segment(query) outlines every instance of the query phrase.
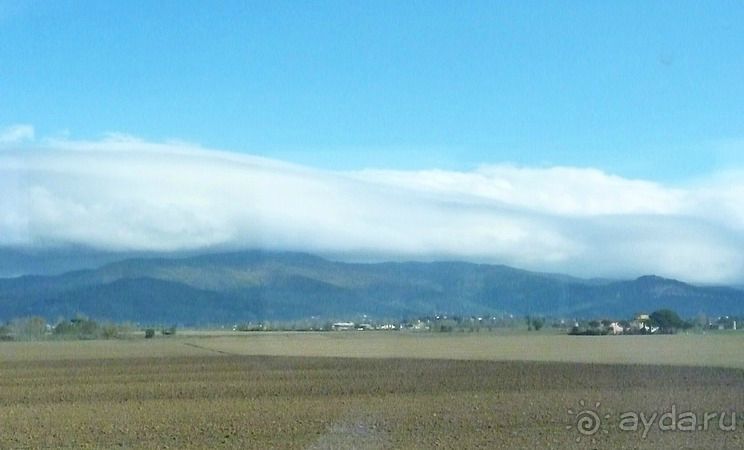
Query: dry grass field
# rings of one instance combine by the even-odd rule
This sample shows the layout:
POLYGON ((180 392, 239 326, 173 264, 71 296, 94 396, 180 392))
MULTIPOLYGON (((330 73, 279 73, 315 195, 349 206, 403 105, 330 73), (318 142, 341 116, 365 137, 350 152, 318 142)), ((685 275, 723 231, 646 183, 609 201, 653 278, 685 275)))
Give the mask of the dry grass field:
POLYGON ((113 341, 0 343, 0 448, 411 448, 744 448, 744 377, 740 336, 601 337, 535 336, 459 336, 340 333, 311 334, 289 333, 210 337, 200 336, 113 341), (652 425, 647 435, 622 429, 620 418, 622 412, 664 413, 674 407, 676 412, 740 412, 735 431, 721 431, 715 419, 707 430, 665 432, 652 425), (575 429, 581 408, 598 412, 601 425, 594 435, 582 435, 575 429))
POLYGON ((142 333, 129 339, 114 340, 76 341, 0 342, 0 362, 40 360, 184 356, 229 355, 313 356, 334 357, 456 359, 472 360, 576 362, 592 363, 714 366, 744 368, 744 334, 679 335, 669 336, 600 336, 596 337, 541 333, 529 334, 451 333, 341 332, 276 332, 232 333, 187 332, 171 337, 159 337, 149 340, 142 339, 142 333))

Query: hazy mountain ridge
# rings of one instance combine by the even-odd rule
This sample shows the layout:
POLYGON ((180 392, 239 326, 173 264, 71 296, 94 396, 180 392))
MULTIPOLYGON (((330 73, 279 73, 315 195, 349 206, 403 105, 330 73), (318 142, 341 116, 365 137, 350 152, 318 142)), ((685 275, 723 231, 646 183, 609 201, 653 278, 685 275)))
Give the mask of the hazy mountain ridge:
POLYGON ((338 318, 364 314, 382 317, 403 317, 437 313, 464 314, 488 314, 495 313, 534 314, 569 317, 627 317, 637 312, 669 307, 688 317, 702 313, 714 316, 725 314, 744 314, 744 291, 727 287, 701 287, 651 275, 624 281, 584 280, 559 274, 543 274, 502 266, 459 262, 347 263, 331 261, 309 254, 247 251, 176 258, 134 258, 107 264, 97 269, 76 271, 54 276, 27 276, 0 280, 0 320, 22 315, 67 316, 80 312, 98 318, 152 322, 204 323, 292 319, 314 316, 338 318))

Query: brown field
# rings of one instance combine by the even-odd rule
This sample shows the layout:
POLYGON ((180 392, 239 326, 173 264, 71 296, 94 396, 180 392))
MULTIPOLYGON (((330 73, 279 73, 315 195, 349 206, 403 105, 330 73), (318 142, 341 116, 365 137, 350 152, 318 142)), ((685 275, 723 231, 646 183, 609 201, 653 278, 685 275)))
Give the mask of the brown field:
POLYGON ((345 333, 307 334, 296 333, 209 337, 195 336, 115 341, 0 343, 0 448, 438 448, 744 448, 744 378, 740 336, 701 336, 572 338, 567 336, 458 336, 345 333), (720 431, 715 419, 707 430, 662 432, 653 425, 648 435, 618 429, 620 412, 665 413, 674 405, 678 413, 729 412, 740 412, 735 431, 720 431), (594 436, 582 436, 573 428, 577 417, 567 412, 582 409, 580 402, 604 415, 601 429, 594 436))
POLYGON ((42 360, 185 356, 234 355, 309 356, 336 357, 455 359, 472 360, 564 362, 585 363, 676 365, 731 367, 744 369, 744 333, 728 334, 659 336, 605 336, 593 337, 540 333, 531 334, 451 333, 341 332, 312 333, 308 332, 211 333, 205 332, 185 332, 173 337, 158 337, 151 340, 142 339, 142 333, 129 339, 84 341, 0 342, 0 362, 42 360))

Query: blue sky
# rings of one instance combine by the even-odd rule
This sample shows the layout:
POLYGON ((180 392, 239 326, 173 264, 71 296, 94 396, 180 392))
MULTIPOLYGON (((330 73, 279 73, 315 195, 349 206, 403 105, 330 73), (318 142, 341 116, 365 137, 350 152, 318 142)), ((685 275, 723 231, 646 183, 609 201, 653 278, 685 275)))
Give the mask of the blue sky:
POLYGON ((744 283, 744 2, 673 1, 491 2, 378 2, 0 1, 0 250, 80 249, 109 252, 174 252, 257 248, 304 251, 354 260, 452 259, 503 264, 534 270, 616 278, 654 274, 704 283, 744 283))
POLYGON ((0 124, 32 123, 38 136, 94 139, 108 132, 122 132, 153 140, 178 139, 227 150, 262 155, 323 168, 471 169, 480 165, 508 162, 531 166, 564 165, 599 168, 619 175, 676 182, 741 161, 729 144, 744 138, 744 3, 668 1, 576 2, 323 2, 55 1, 0 1, 0 124))

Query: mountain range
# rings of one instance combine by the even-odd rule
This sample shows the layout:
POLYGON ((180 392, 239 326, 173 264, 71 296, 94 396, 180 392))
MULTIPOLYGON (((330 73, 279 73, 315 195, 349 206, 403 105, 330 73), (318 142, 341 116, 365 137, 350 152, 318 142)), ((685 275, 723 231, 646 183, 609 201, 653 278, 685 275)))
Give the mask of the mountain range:
POLYGON ((686 318, 704 314, 711 316, 744 314, 744 290, 730 287, 697 286, 655 276, 645 276, 632 280, 587 280, 563 275, 532 272, 506 266, 455 262, 410 262, 354 263, 333 261, 305 253, 245 251, 182 257, 132 258, 106 264, 94 269, 78 270, 55 275, 29 275, 0 279, 0 322, 13 317, 39 315, 51 319, 82 313, 93 318, 144 323, 177 323, 191 325, 272 320, 290 320, 314 317, 340 319, 364 315, 381 318, 402 318, 445 313, 462 315, 489 314, 539 315, 570 318, 614 317, 627 318, 638 312, 670 307, 686 318))

